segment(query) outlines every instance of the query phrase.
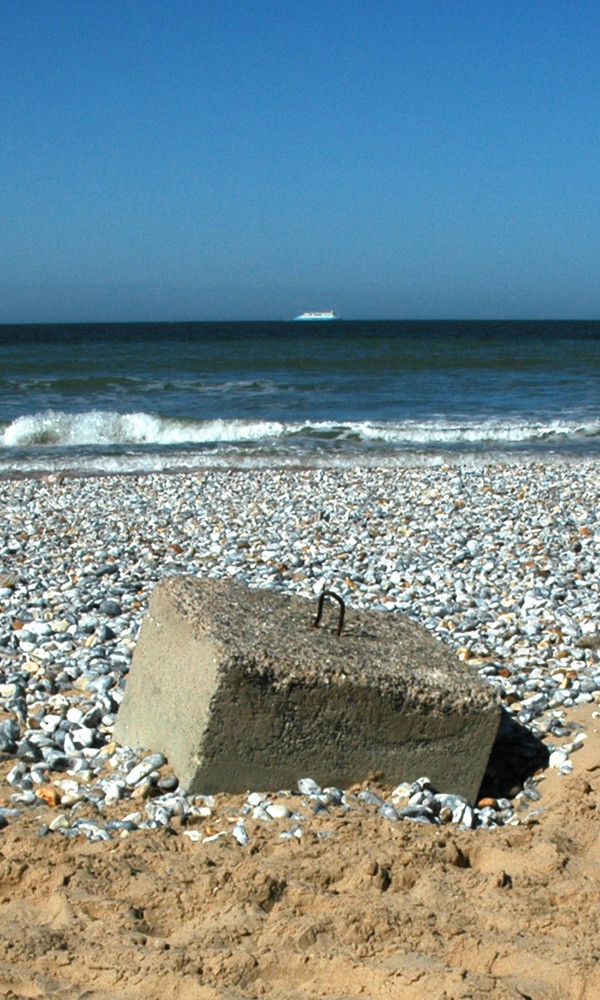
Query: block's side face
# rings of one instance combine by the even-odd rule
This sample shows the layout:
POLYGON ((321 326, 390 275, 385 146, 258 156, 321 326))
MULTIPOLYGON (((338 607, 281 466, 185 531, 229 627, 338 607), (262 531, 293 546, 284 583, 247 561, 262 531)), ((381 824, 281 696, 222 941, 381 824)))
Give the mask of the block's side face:
POLYGON ((202 637, 157 594, 157 600, 152 602, 149 613, 143 622, 114 731, 114 738, 123 745, 140 746, 165 753, 185 787, 194 772, 197 752, 207 725, 210 704, 215 688, 219 651, 217 643, 208 637, 202 637))
POLYGON ((334 785, 345 787, 367 778, 373 771, 382 771, 385 783, 396 783, 426 775, 440 788, 474 798, 480 785, 497 729, 499 714, 497 706, 463 716, 420 714, 385 699, 377 689, 292 685, 274 690, 266 677, 230 666, 219 682, 218 695, 212 701, 208 725, 190 791, 200 793, 223 791, 272 790, 295 787, 300 777, 310 776, 323 786, 334 785))
POLYGON ((433 715, 424 716, 412 711, 404 713, 396 740, 390 737, 379 755, 373 752, 373 747, 366 746, 362 755, 364 760, 372 759, 371 771, 382 770, 386 784, 395 784, 405 781, 413 781, 422 776, 428 777, 436 789, 462 795, 472 801, 476 799, 487 765, 499 724, 499 708, 495 706, 488 711, 474 711, 465 716, 447 716, 442 719, 433 715))
POLYGON ((286 774, 285 735, 292 724, 294 705, 280 689, 274 688, 268 674, 253 673, 245 663, 234 657, 221 664, 217 687, 210 703, 208 724, 195 759, 195 773, 188 787, 191 793, 240 792, 286 786, 278 783, 275 778, 286 774))

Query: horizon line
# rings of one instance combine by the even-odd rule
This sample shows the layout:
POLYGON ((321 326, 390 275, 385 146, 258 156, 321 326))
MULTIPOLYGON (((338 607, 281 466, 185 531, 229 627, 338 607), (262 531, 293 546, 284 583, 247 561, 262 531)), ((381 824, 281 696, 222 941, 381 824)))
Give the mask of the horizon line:
MULTIPOLYGON (((212 319, 104 319, 52 320, 17 320, 0 322, 0 328, 20 326, 97 326, 120 325, 124 326, 147 325, 183 325, 237 323, 269 323, 278 324, 295 322, 295 318, 230 318, 212 319)), ((438 317, 348 317, 336 315, 334 319, 339 322, 356 323, 360 322, 367 323, 459 323, 463 322, 474 323, 593 323, 600 322, 600 317, 579 317, 575 316, 565 317, 503 317, 499 316, 479 317, 471 317, 467 316, 442 318, 438 317)))

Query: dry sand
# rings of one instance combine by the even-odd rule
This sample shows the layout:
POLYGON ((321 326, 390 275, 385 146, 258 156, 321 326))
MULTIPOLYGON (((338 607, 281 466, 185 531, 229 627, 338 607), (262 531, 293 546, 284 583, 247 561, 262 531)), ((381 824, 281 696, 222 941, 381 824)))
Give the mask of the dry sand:
MULTIPOLYGON (((182 834, 138 832, 120 841, 92 843, 37 832, 53 811, 34 808, 0 833, 0 994, 9 998, 85 998, 89 1000, 207 1000, 264 997, 291 1000, 368 997, 404 1000, 595 1000, 600 997, 600 718, 593 717, 599 706, 587 706, 568 714, 585 722, 589 735, 582 749, 573 755, 574 773, 565 777, 548 770, 541 785, 543 811, 518 827, 470 832, 406 822, 393 824, 375 815, 348 814, 333 821, 316 819, 312 828, 332 830, 330 837, 279 840, 274 824, 253 827, 251 843, 242 849, 231 837, 197 844, 182 834)), ((6 802, 10 789, 5 784, 0 795, 6 802)))

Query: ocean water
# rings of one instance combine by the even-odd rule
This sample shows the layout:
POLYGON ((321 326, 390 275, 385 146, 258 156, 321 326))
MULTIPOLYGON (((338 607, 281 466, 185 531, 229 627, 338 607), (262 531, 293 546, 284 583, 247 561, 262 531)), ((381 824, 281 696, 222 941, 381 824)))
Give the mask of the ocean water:
POLYGON ((329 322, 166 323, 0 326, 0 476, 65 471, 87 473, 279 466, 300 467, 369 465, 386 466, 455 460, 474 462, 554 456, 600 456, 600 322, 365 322, 336 320, 329 322))

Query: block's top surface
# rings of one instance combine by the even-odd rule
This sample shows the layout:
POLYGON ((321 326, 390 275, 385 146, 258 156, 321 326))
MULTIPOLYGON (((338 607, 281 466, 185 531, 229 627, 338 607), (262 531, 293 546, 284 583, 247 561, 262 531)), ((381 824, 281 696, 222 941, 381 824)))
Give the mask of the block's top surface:
POLYGON ((379 690, 386 699, 397 698, 400 705, 418 704, 421 711, 466 714, 491 708, 498 703, 496 693, 469 666, 458 659, 452 650, 416 623, 396 612, 366 611, 347 606, 342 636, 337 636, 339 604, 326 597, 320 627, 313 627, 318 601, 270 590, 254 589, 226 580, 178 576, 166 579, 154 589, 149 615, 163 621, 172 614, 182 617, 198 638, 207 637, 222 650, 220 669, 228 669, 234 661, 238 670, 267 679, 276 688, 300 684, 316 688, 349 685, 379 690))

